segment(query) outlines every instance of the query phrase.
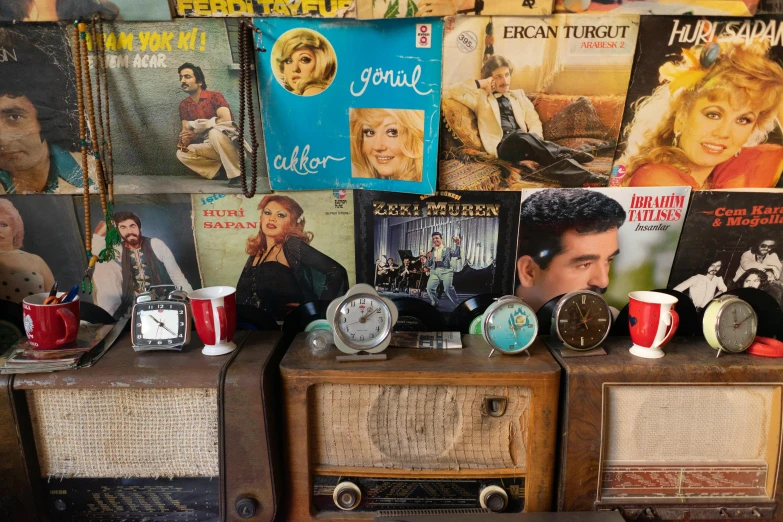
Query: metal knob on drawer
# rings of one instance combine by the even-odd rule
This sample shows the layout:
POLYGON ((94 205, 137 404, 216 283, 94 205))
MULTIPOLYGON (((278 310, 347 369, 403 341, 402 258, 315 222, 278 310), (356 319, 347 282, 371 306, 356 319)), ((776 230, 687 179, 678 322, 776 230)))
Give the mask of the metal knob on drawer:
POLYGON ((494 512, 503 512, 506 508, 508 504, 508 496, 505 490, 498 486, 492 485, 484 488, 480 491, 479 498, 481 507, 485 509, 489 509, 494 512))
POLYGON ((346 481, 338 484, 334 489, 333 498, 335 505, 342 510, 352 510, 359 506, 362 496, 360 488, 356 484, 346 481))

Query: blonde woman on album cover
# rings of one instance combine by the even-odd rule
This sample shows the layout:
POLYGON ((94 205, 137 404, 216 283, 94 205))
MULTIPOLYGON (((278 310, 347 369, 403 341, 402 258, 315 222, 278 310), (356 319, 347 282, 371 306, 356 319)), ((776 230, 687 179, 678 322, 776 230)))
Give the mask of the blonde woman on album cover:
POLYGON ((783 68, 768 55, 769 47, 766 41, 756 40, 748 44, 743 40, 721 40, 717 43, 683 50, 682 58, 665 64, 659 70, 663 83, 655 89, 652 95, 637 102, 634 117, 627 133, 627 147, 617 163, 627 169, 621 184, 628 186, 690 186, 694 189, 722 189, 756 187, 776 187, 783 169, 783 146, 765 142, 769 133, 783 121, 783 68))
POLYGON ((326 89, 334 78, 336 71, 336 56, 331 45, 322 35, 309 29, 299 28, 284 33, 275 43, 272 53, 273 62, 280 73, 280 82, 289 91, 297 95, 310 96, 318 94, 326 89))
POLYGON ((351 156, 353 165, 352 178, 370 178, 420 182, 422 178, 424 139, 424 124, 423 111, 409 110, 364 109, 352 109, 350 116, 351 156))
POLYGON ((50 269, 45 261, 39 256, 22 250, 25 230, 21 215, 11 201, 7 199, 0 199, 0 299, 18 303, 30 295, 49 291, 54 282, 54 278, 50 269))

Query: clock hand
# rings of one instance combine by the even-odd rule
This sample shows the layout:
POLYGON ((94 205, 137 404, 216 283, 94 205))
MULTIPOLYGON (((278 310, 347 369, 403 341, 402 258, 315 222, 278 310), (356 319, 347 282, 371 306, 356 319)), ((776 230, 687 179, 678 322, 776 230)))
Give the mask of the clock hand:
POLYGON ((585 318, 584 314, 582 314, 581 310, 578 305, 574 302, 573 303, 575 307, 576 307, 579 314, 583 321, 585 320, 585 318))
MULTIPOLYGON (((750 318, 752 314, 748 314, 747 316, 738 323, 735 322, 735 326, 734 327, 735 330, 739 328, 739 326, 743 323, 749 318, 750 318)), ((736 322, 736 318, 735 316, 735 320, 736 322)))
POLYGON ((156 322, 159 328, 161 327, 173 335, 177 335, 164 325, 164 323, 149 315, 148 315, 152 320, 156 322))

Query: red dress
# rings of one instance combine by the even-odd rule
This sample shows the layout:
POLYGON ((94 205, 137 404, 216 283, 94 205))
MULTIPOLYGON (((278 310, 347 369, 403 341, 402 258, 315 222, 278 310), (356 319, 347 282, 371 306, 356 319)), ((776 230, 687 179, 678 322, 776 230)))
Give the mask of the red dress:
POLYGON ((635 171, 627 186, 690 186, 694 189, 770 188, 775 187, 783 170, 783 146, 772 144, 763 144, 753 147, 743 148, 739 156, 731 158, 715 167, 704 186, 700 186, 689 174, 667 164, 646 164, 635 171))

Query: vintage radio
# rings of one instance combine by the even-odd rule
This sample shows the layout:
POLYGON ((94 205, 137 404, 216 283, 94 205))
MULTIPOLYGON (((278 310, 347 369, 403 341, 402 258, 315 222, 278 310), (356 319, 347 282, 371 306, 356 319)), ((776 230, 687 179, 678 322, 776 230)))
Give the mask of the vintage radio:
POLYGON ((480 335, 464 335, 463 348, 446 350, 389 348, 387 361, 336 362, 337 349, 314 355, 307 349, 302 333, 294 339, 281 363, 286 435, 286 520, 335 519, 370 520, 380 511, 391 509, 429 509, 480 508, 509 512, 549 510, 552 506, 557 402, 560 368, 542 343, 530 348, 531 356, 489 356, 490 348, 480 335))
POLYGON ((663 348, 665 355, 662 359, 645 359, 629 354, 630 338, 610 337, 602 344, 607 356, 563 357, 553 350, 564 370, 561 393, 561 438, 557 493, 558 511, 619 510, 627 520, 746 519, 782 519, 780 464, 781 438, 781 394, 783 390, 783 361, 742 353, 717 356, 702 338, 676 337, 663 348))
POLYGON ((277 395, 273 393, 282 347, 279 332, 238 332, 235 339, 240 348, 226 357, 208 357, 201 354, 201 344, 193 331, 194 338, 182 352, 134 352, 126 334, 92 367, 52 373, 0 377, 0 519, 15 521, 204 521, 273 520, 281 498, 274 458, 277 454, 275 415, 270 406, 277 395))
POLYGON ((624 522, 623 517, 615 511, 599 512, 580 512, 558 513, 542 512, 515 514, 498 514, 479 509, 465 509, 461 510, 434 510, 430 511, 422 510, 380 512, 373 522, 624 522))

